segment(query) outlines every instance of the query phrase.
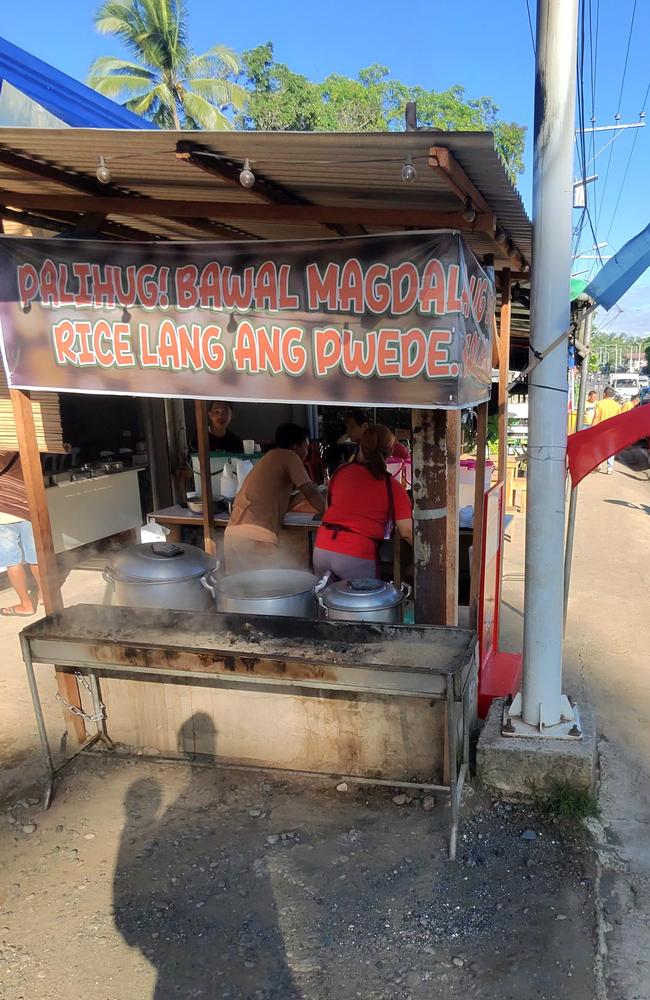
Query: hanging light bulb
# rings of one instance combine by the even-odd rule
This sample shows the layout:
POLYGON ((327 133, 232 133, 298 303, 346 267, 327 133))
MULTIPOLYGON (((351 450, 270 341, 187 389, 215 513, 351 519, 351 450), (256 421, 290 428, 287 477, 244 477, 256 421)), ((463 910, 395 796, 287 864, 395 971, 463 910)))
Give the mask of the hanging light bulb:
POLYGON ((495 241, 497 244, 501 244, 505 243, 506 239, 506 233, 502 230, 497 228, 495 235, 495 241))
POLYGON ((412 183, 416 180, 417 173, 410 157, 409 157, 402 166, 401 171, 401 178, 404 183, 412 183))
POLYGON ((463 220, 469 223, 473 223, 476 218, 476 213, 472 206, 472 202, 470 197, 467 197, 465 201, 465 206, 462 215, 463 220))
POLYGON ((104 156, 98 156, 98 166, 96 172, 96 176, 99 181, 104 184, 110 183, 111 179, 111 172, 105 160, 104 156))
POLYGON ((254 186, 256 178, 250 167, 249 159, 245 158, 244 166, 239 175, 239 183, 245 188, 249 189, 254 186))

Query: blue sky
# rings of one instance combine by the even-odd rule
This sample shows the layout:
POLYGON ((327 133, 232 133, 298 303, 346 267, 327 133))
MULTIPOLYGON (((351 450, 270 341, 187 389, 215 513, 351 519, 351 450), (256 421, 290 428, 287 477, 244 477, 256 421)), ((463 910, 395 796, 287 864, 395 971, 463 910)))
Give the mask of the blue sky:
MULTIPOLYGON (((221 41, 240 51, 272 39, 278 59, 315 80, 333 72, 355 75, 360 68, 378 62, 386 65, 394 76, 407 83, 440 90, 460 82, 470 97, 490 95, 499 106, 501 117, 529 126, 525 172, 518 183, 530 212, 534 63, 525 0, 499 0, 491 4, 476 0, 453 4, 430 0, 410 0, 405 5, 386 0, 271 0, 247 0, 243 3, 219 3, 214 0, 187 0, 191 25, 191 43, 199 51, 221 41)), ((117 41, 94 32, 92 18, 98 4, 89 0, 69 0, 64 5, 47 0, 4 0, 0 30, 5 37, 82 81, 95 56, 121 53, 117 41)), ((650 163, 650 129, 622 131, 609 148, 601 152, 587 172, 600 174, 592 194, 598 241, 610 241, 603 254, 611 253, 650 221, 650 200, 644 180, 644 164, 650 163), (635 132, 639 134, 624 187, 622 182, 635 132), (612 154, 605 186, 610 149, 612 154)), ((612 123, 617 109, 634 0, 592 0, 593 11, 600 7, 599 40, 597 51, 595 116, 599 125, 612 123)), ((620 111, 622 123, 637 121, 650 75, 646 41, 650 35, 650 1, 638 0, 620 111)), ((646 274, 618 317, 611 328, 650 334, 650 277, 646 274)), ((591 118, 591 91, 587 69, 585 115, 591 118)), ((600 133, 594 150, 597 154, 614 133, 600 133)), ((591 252, 591 238, 586 229, 581 250, 591 252)), ((590 267, 593 262, 584 260, 574 270, 590 267)), ((536 0, 530 0, 533 18, 536 0)))

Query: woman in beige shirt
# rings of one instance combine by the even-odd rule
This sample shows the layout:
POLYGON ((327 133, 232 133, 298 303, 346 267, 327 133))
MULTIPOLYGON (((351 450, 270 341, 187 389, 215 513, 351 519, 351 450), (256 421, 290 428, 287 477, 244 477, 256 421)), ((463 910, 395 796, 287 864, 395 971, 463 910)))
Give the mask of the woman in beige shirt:
POLYGON ((294 424, 281 424, 276 431, 276 447, 262 458, 248 475, 237 495, 224 539, 226 572, 230 574, 253 569, 291 567, 292 558, 281 550, 280 533, 283 519, 290 507, 292 495, 297 489, 319 514, 324 514, 325 503, 318 489, 311 481, 304 463, 308 449, 309 437, 307 429, 294 424))

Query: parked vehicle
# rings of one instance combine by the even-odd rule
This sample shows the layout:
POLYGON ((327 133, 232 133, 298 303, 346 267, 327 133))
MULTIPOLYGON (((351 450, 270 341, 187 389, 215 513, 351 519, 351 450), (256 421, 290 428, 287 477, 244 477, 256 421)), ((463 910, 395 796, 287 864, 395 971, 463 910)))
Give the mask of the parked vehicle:
POLYGON ((610 376, 609 382, 618 397, 623 401, 628 401, 640 393, 641 388, 640 375, 628 372, 626 373, 616 373, 610 376))

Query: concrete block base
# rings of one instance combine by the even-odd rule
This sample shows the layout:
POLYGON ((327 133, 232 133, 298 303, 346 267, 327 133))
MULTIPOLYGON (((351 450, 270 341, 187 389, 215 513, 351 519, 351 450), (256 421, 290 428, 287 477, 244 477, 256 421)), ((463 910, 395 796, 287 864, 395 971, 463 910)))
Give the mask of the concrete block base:
POLYGON ((566 782, 580 788, 595 789, 597 745, 595 713, 592 707, 581 702, 578 707, 583 735, 581 740, 557 740, 542 737, 532 738, 502 737, 501 724, 504 700, 493 701, 478 742, 477 751, 477 773, 480 780, 488 787, 508 797, 529 799, 543 793, 559 782, 566 782))

